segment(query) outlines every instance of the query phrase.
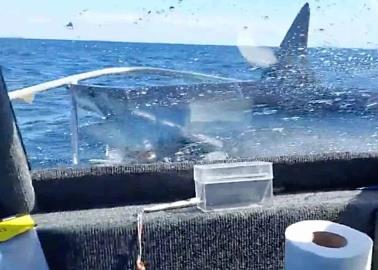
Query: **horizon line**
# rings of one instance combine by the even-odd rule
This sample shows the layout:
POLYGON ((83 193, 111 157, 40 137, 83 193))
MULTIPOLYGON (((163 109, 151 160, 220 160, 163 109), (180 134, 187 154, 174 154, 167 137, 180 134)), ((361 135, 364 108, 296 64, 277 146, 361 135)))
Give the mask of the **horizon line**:
MULTIPOLYGON (((235 47, 239 46, 235 44, 222 44, 216 43, 211 44, 197 43, 193 42, 193 43, 168 42, 158 41, 160 42, 140 41, 135 41, 113 40, 89 39, 80 39, 58 38, 49 38, 17 37, 7 36, 1 37, 0 35, 0 40, 5 39, 33 40, 48 41, 61 41, 84 42, 93 42, 116 43, 121 43, 144 44, 170 45, 193 46, 212 46, 235 47)), ((376 47, 351 47, 329 46, 310 46, 307 48, 338 49, 354 49, 373 50, 378 48, 378 44, 375 43, 376 47)), ((263 45, 265 46, 257 46, 260 47, 267 47, 276 48, 280 46, 263 45)))

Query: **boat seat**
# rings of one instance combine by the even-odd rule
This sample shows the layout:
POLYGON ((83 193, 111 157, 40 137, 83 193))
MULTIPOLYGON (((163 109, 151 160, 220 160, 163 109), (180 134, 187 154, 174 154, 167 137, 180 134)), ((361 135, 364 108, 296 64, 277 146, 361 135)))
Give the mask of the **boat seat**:
MULTIPOLYGON (((360 230, 373 237, 375 228, 375 213, 378 206, 378 191, 346 191, 307 193, 276 196, 272 206, 265 208, 251 208, 243 210, 203 213, 195 208, 165 211, 145 214, 144 220, 143 247, 143 258, 147 265, 147 269, 239 269, 274 270, 283 269, 284 233, 286 227, 295 222, 308 219, 324 219, 347 225, 360 230)), ((51 269, 134 269, 138 251, 136 214, 140 211, 142 206, 125 206, 120 207, 34 214, 34 218, 38 224, 38 233, 46 256, 51 269)))
POLYGON ((0 194, 0 219, 14 215, 30 212, 34 206, 35 197, 27 157, 14 113, 12 105, 9 99, 5 82, 0 69, 0 143, 0 194))
MULTIPOLYGON (((279 157, 268 159, 274 162, 274 187, 276 195, 272 206, 233 211, 203 213, 195 208, 150 213, 145 216, 143 246, 144 258, 151 269, 283 269, 284 233, 286 227, 295 222, 306 219, 323 219, 338 222, 360 230, 374 237, 375 213, 378 206, 378 192, 373 185, 377 183, 378 158, 373 154, 351 154, 350 153, 300 157, 279 157), (371 186, 367 189, 355 190, 363 186, 371 186)), ((194 187, 191 163, 179 163, 131 166, 52 169, 32 172, 33 182, 36 192, 37 206, 34 217, 38 225, 37 229, 48 261, 52 269, 134 269, 137 252, 136 214, 147 204, 187 199, 194 196, 194 187)))

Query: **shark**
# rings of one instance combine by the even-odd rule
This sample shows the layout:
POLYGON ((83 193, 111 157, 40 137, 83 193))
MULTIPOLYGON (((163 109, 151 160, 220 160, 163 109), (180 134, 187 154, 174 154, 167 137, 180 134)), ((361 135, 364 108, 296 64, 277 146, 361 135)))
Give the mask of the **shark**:
MULTIPOLYGON (((241 80, 229 78, 216 78, 217 82, 161 86, 129 87, 124 88, 82 84, 78 81, 106 74, 112 74, 132 71, 134 68, 116 68, 80 74, 17 91, 10 92, 10 99, 22 98, 27 101, 32 100, 34 93, 67 84, 72 94, 73 108, 73 141, 74 149, 78 149, 78 137, 104 145, 106 159, 97 160, 102 163, 140 163, 162 161, 180 161, 193 159, 216 160, 229 158, 234 152, 233 143, 228 142, 238 134, 243 134, 249 127, 253 117, 270 110, 283 112, 286 117, 308 114, 345 113, 367 115, 378 107, 377 99, 373 93, 363 92, 339 91, 321 83, 316 77, 308 62, 308 34, 310 19, 310 6, 306 3, 300 10, 288 30, 279 46, 274 52, 277 61, 267 67, 261 67, 261 78, 257 80, 241 80), (83 112, 91 115, 84 119, 84 124, 79 126, 79 116, 83 112), (223 136, 218 136, 221 129, 223 136)), ((153 71, 167 72, 167 70, 154 68, 153 71)))
MULTIPOLYGON (((92 85, 72 84, 70 88, 75 105, 81 110, 94 113, 100 119, 94 124, 90 124, 79 127, 81 134, 92 136, 106 145, 106 154, 110 160, 145 162, 163 160, 168 157, 188 159, 188 155, 199 155, 205 159, 222 159, 227 157, 223 141, 217 138, 216 131, 219 127, 235 132, 241 132, 245 129, 251 114, 251 108, 262 106, 276 102, 276 106, 287 106, 289 100, 293 99, 292 94, 284 90, 291 86, 291 92, 299 91, 298 82, 304 87, 304 83, 308 84, 313 83, 313 79, 305 67, 305 61, 307 50, 310 9, 308 2, 299 11, 275 54, 278 62, 267 68, 263 68, 261 79, 256 81, 243 81, 237 80, 185 85, 163 86, 153 86, 133 88, 114 88, 92 85)), ((300 107, 298 102, 299 96, 297 92, 295 104, 300 107)))

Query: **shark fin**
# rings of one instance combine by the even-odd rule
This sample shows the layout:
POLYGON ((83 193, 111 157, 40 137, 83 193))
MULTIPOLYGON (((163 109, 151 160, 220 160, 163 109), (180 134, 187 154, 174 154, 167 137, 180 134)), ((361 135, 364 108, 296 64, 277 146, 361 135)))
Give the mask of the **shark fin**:
POLYGON ((262 72, 262 78, 288 78, 294 76, 300 81, 312 82, 316 79, 313 73, 309 68, 306 56, 308 40, 308 33, 310 17, 310 8, 307 2, 298 13, 280 45, 279 49, 276 54, 278 62, 262 72), (297 72, 290 72, 294 70, 297 72))
POLYGON ((288 31, 280 45, 280 54, 285 55, 289 54, 294 55, 302 54, 306 51, 308 42, 308 33, 310 17, 310 8, 307 2, 301 9, 297 15, 288 31))

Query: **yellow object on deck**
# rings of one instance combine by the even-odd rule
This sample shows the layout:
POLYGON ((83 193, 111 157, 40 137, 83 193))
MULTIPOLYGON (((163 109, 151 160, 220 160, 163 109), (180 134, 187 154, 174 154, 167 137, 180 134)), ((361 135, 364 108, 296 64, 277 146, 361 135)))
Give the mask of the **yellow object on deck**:
POLYGON ((4 242, 9 240, 15 237, 16 236, 28 231, 34 228, 35 224, 35 223, 31 216, 29 215, 24 215, 22 216, 9 218, 1 220, 0 221, 0 242, 4 242))

